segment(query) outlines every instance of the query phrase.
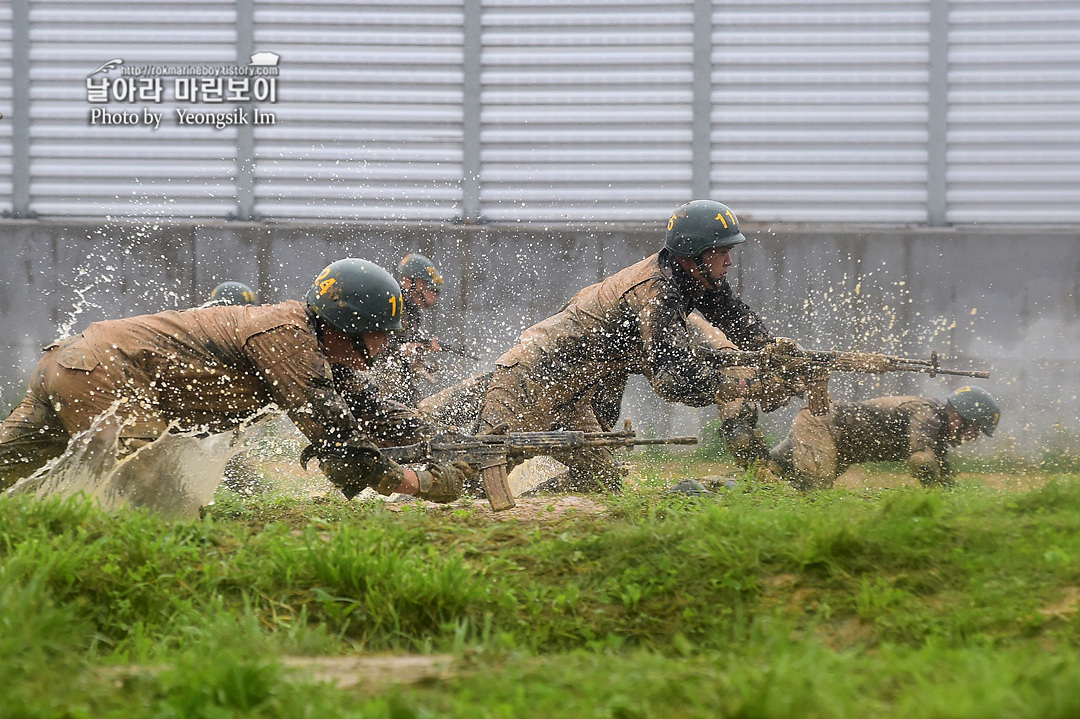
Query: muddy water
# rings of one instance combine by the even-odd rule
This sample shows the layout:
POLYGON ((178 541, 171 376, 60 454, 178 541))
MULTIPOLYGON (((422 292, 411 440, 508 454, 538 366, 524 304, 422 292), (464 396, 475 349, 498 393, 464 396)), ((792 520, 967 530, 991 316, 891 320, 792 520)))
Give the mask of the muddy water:
POLYGON ((107 511, 117 511, 134 507, 149 509, 169 518, 186 519, 197 517, 200 509, 213 502, 214 494, 224 475, 225 466, 233 456, 252 448, 260 439, 261 429, 273 418, 272 414, 262 414, 235 431, 213 434, 186 432, 167 433, 132 453, 118 458, 118 441, 113 418, 107 413, 97 419, 90 429, 72 439, 66 452, 33 475, 20 481, 8 490, 8 494, 30 494, 39 498, 84 495, 95 500, 107 511))

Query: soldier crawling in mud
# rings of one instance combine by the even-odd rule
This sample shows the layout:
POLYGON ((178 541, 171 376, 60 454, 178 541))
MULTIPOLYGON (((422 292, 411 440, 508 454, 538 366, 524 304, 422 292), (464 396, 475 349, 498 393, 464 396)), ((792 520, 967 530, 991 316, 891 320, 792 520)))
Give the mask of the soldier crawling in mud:
POLYGON ((943 401, 917 396, 894 396, 877 398, 851 404, 835 404, 827 415, 814 417, 808 408, 798 413, 788 437, 771 450, 769 468, 800 489, 831 488, 834 480, 853 464, 877 461, 905 461, 911 474, 925 486, 950 485, 952 473, 946 458, 949 448, 977 438, 980 432, 990 437, 999 422, 999 408, 993 397, 980 387, 967 386, 960 389, 943 401))
MULTIPOLYGON (((717 201, 697 200, 678 207, 671 217, 661 251, 576 294, 559 313, 525 330, 519 344, 500 357, 486 387, 479 413, 479 430, 488 432, 506 424, 510 430, 535 431, 562 429, 598 431, 615 421, 628 374, 642 373, 662 398, 696 407, 745 397, 763 401, 766 409, 775 408, 800 391, 779 374, 764 373, 737 379, 708 364, 696 351, 686 319, 695 309, 740 349, 757 350, 775 341, 756 314, 733 293, 726 280, 732 248, 745 241, 733 211, 717 201)), ((608 449, 596 448, 554 458, 569 466, 569 472, 543 488, 557 490, 619 490, 624 473, 608 449)), ((455 404, 485 385, 484 378, 476 378, 420 403, 420 410, 430 416, 446 417, 455 414, 455 404)))
POLYGON ((378 402, 377 395, 346 387, 386 345, 390 332, 401 329, 402 302, 398 284, 388 272, 368 261, 349 258, 332 263, 318 276, 303 302, 289 301, 273 305, 236 305, 173 311, 91 324, 83 333, 48 346, 32 377, 28 394, 0 426, 0 486, 9 486, 64 452, 71 438, 105 415, 99 431, 117 438, 121 453, 129 453, 171 429, 227 431, 272 403, 285 412, 312 444, 304 453, 317 457, 326 476, 349 498, 370 486, 381 494, 404 493, 439 502, 456 500, 470 468, 456 464, 433 464, 423 471, 406 470, 381 454, 372 437, 387 445, 413 441, 424 425, 415 415, 378 402))
POLYGON ((403 300, 402 331, 391 336, 388 349, 375 364, 371 375, 385 397, 414 407, 418 400, 430 393, 422 390, 434 383, 423 361, 428 354, 443 350, 438 340, 425 336, 421 328, 424 310, 433 308, 438 302, 444 280, 434 263, 424 255, 409 253, 399 263, 397 269, 403 300))
MULTIPOLYGON (((224 469, 222 484, 232 490, 242 494, 255 494, 259 489, 258 472, 254 464, 246 454, 241 453, 230 458, 224 469)), ((234 305, 253 305, 258 304, 257 294, 247 285, 237 281, 224 281, 215 286, 208 299, 200 308, 234 305)))

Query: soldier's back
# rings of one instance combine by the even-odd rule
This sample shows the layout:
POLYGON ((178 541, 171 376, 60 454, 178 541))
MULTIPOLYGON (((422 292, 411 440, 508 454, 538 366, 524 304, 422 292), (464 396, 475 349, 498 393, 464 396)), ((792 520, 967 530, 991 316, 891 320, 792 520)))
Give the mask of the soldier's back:
POLYGON ((911 454, 914 446, 922 446, 922 439, 933 440, 940 406, 932 400, 917 396, 888 396, 850 404, 837 404, 834 409, 838 448, 844 461, 849 464, 872 461, 905 461, 911 454))

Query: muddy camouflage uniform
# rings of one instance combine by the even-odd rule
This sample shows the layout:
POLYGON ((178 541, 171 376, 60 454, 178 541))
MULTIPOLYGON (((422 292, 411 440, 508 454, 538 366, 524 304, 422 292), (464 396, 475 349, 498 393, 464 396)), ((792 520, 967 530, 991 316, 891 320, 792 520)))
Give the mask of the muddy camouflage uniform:
MULTIPOLYGON (((469 378, 420 401, 417 406, 420 413, 432 425, 457 427, 467 432, 476 431, 479 415, 493 372, 487 372, 469 378)), ((628 366, 622 374, 614 374, 597 387, 592 397, 593 410, 603 431, 613 431, 622 411, 622 402, 630 374, 644 374, 639 368, 628 366)), ((692 344, 706 347, 713 350, 738 349, 719 329, 711 325, 695 312, 686 318, 692 344)), ((718 400, 717 405, 721 421, 725 422, 752 414, 755 425, 757 408, 753 401, 745 399, 718 400)), ((724 373, 734 377, 750 377, 757 373, 751 368, 734 367, 725 369, 724 373)))
POLYGON ((945 402, 917 396, 891 396, 872 399, 852 404, 835 404, 827 415, 816 417, 804 408, 795 419, 789 436, 772 450, 771 458, 779 464, 784 476, 802 488, 826 488, 852 464, 877 461, 905 461, 911 473, 925 485, 950 482, 951 471, 947 461, 948 447, 960 444, 950 431, 945 402))
POLYGON ((131 450, 161 435, 174 424, 179 429, 207 428, 212 431, 230 430, 258 410, 272 404, 284 411, 316 448, 347 444, 358 455, 348 476, 326 472, 347 494, 359 491, 358 479, 381 490, 397 487, 404 477, 401 467, 382 456, 369 437, 388 431, 387 444, 408 442, 423 424, 414 418, 406 421, 397 407, 384 408, 355 376, 345 395, 337 389, 313 316, 304 303, 292 301, 274 305, 217 307, 179 311, 94 323, 81 333, 48 346, 33 375, 28 394, 0 426, 0 484, 8 486, 63 452, 72 436, 89 428, 93 420, 117 404, 114 422, 122 447, 131 450))
MULTIPOLYGON (((617 410, 629 373, 642 373, 662 398, 692 406, 713 405, 721 387, 733 380, 697 356, 686 319, 695 309, 740 349, 757 350, 774 340, 755 313, 734 294, 725 280, 713 291, 696 284, 667 250, 662 251, 576 294, 560 312, 524 331, 520 343, 498 359, 480 411, 480 430, 488 430, 505 423, 513 430, 575 429, 594 432, 610 426, 618 416, 617 410)), ((623 474, 610 451, 602 448, 555 457, 571 468, 564 484, 567 488, 596 489, 592 474, 607 488, 619 488, 623 474)))

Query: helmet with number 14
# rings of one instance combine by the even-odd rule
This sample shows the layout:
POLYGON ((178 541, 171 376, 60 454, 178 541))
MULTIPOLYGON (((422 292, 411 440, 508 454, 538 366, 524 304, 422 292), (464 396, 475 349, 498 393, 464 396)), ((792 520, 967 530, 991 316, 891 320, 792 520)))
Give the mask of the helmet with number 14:
POLYGON ((306 296, 306 302, 316 315, 343 333, 352 336, 374 331, 389 331, 394 332, 402 330, 402 299, 400 286, 389 272, 372 262, 355 258, 346 258, 330 264, 318 275, 306 296))

